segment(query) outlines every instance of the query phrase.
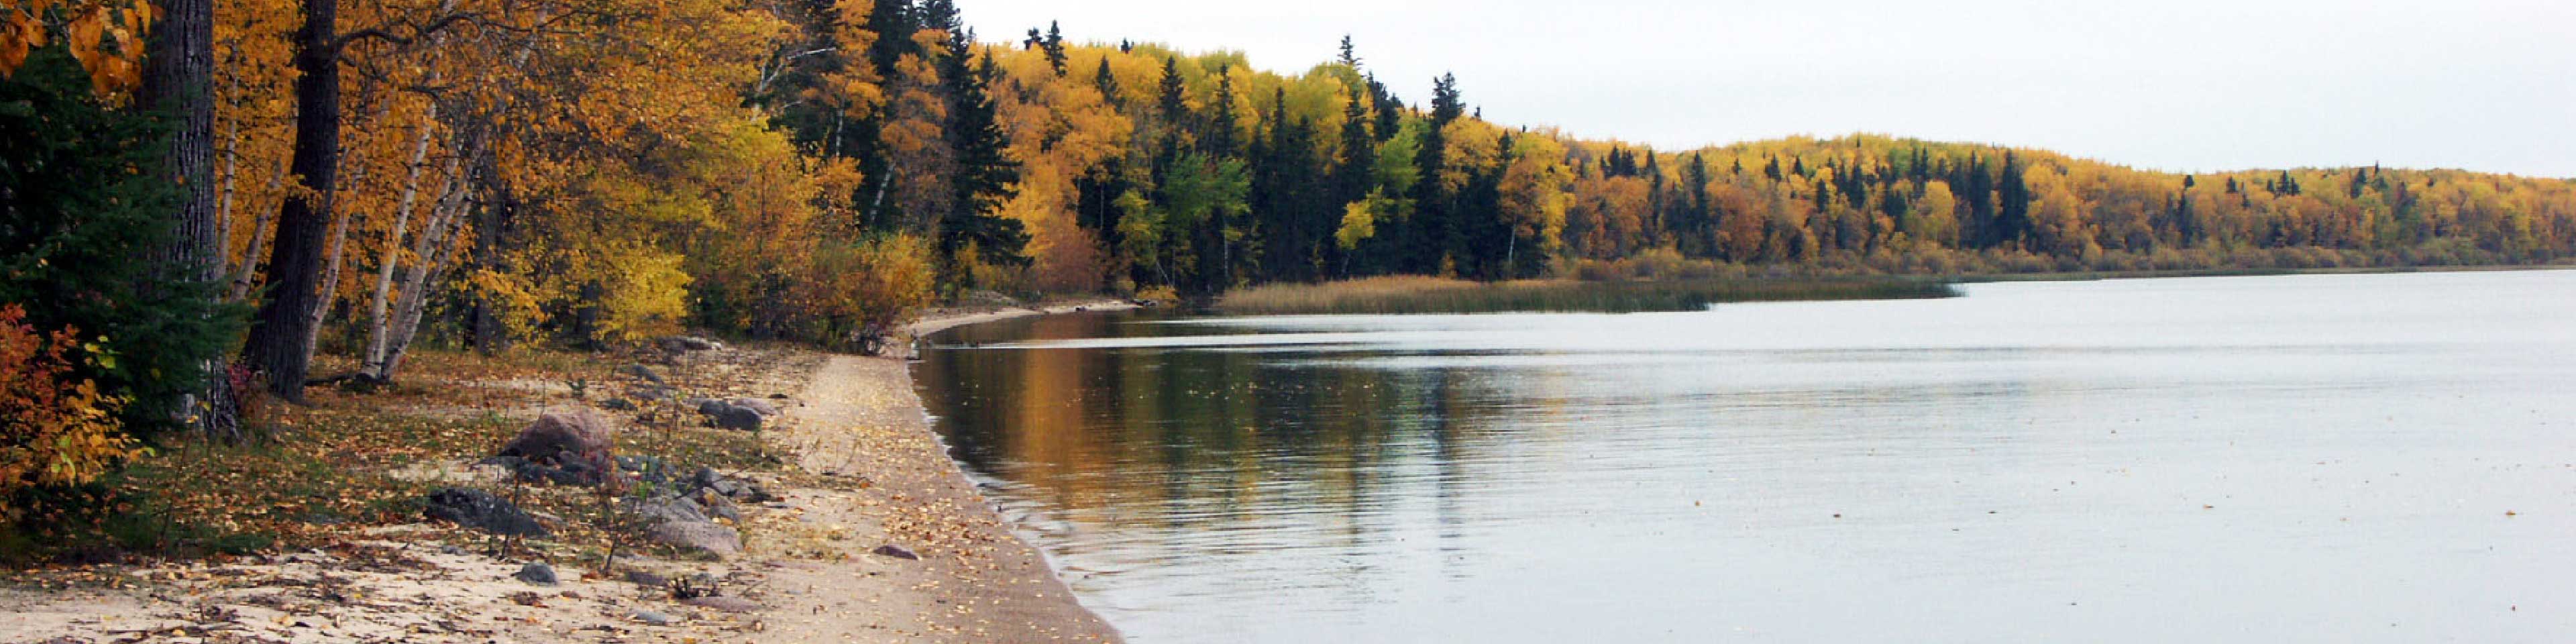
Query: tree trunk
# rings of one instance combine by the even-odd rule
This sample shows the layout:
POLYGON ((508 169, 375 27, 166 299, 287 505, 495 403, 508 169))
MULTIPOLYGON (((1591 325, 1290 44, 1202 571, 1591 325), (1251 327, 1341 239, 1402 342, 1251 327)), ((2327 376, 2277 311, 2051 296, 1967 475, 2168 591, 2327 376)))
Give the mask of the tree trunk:
MULTIPOLYGON (((390 382, 400 366, 409 345, 414 339, 426 309, 431 286, 441 280, 460 246, 459 234, 466 207, 466 197, 474 184, 472 175, 455 173, 458 165, 452 160, 450 183, 440 205, 432 210, 431 222, 415 246, 416 263, 407 277, 383 347, 374 359, 372 376, 379 382, 390 382)), ((477 138, 475 143, 469 144, 465 156, 479 155, 480 144, 477 138)))
MULTIPOLYGON (((399 201, 395 221, 388 234, 383 259, 380 263, 371 301, 368 344, 362 355, 361 372, 372 376, 376 366, 382 363, 382 356, 387 344, 389 303, 398 265, 401 261, 403 244, 417 200, 437 117, 437 107, 434 102, 417 138, 402 196, 399 201)), ((421 254, 416 261, 427 260, 426 254, 421 254)))
POLYGON ((295 84, 297 111, 291 171, 304 179, 306 190, 291 191, 280 210, 276 239, 269 266, 270 277, 243 358, 268 381, 268 390, 284 399, 300 403, 313 351, 311 328, 314 323, 313 310, 321 304, 320 283, 324 249, 331 224, 339 145, 340 78, 337 67, 336 26, 337 0, 303 0, 305 24, 296 34, 298 79, 295 84))
MULTIPOLYGON (((147 46, 145 82, 139 94, 140 104, 165 111, 173 125, 166 171, 180 190, 171 237, 162 250, 154 281, 165 284, 199 284, 207 287, 204 297, 216 297, 213 286, 223 278, 225 244, 215 192, 213 133, 213 0, 160 0, 164 20, 147 46)), ((216 374, 219 357, 205 365, 204 373, 188 375, 197 381, 178 409, 170 410, 183 425, 205 436, 230 439, 238 436, 215 436, 225 428, 236 427, 228 388, 216 374)))

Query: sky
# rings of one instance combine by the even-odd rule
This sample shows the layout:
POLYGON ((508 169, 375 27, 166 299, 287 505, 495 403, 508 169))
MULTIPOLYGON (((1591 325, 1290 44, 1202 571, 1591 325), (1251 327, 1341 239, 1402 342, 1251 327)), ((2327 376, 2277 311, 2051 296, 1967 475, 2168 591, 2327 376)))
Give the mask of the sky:
POLYGON ((1468 102, 1497 124, 1558 127, 1583 138, 1621 139, 1670 150, 1794 135, 1833 136, 1857 132, 2040 148, 2130 166, 2174 172, 2384 164, 2400 168, 2455 168, 2536 176, 2576 177, 2576 0, 1834 0, 1480 0, 958 0, 968 22, 988 40, 1018 40, 1027 28, 1061 20, 1068 40, 1161 42, 1186 51, 1236 50, 1264 69, 1295 74, 1334 57, 1343 34, 1355 38, 1366 65, 1408 102, 1421 103, 1438 73, 1455 72, 1468 102))

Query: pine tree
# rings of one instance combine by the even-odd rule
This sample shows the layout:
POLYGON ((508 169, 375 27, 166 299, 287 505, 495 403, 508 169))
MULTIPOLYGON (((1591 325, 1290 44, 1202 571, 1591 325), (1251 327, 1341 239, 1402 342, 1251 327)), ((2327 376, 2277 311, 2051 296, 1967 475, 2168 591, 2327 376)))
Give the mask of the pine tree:
POLYGON ((1068 55, 1059 22, 1051 21, 1043 41, 1043 46, 1048 60, 1057 76, 1062 77, 1068 73, 1068 55))
POLYGON ((2008 151, 1998 189, 1999 211, 1996 226, 1996 244, 2023 241, 2030 232, 2032 224, 2029 215, 2032 197, 2029 192, 2024 175, 2025 170, 2015 153, 2008 151))
POLYGON ((1119 106, 1121 98, 1121 88, 1111 68, 1107 57, 1103 57, 1095 73, 1094 86, 1102 95, 1104 100, 1114 108, 1119 106))
POLYGON ((1356 55, 1355 45, 1352 36, 1347 34, 1341 39, 1339 61, 1343 65, 1354 70, 1359 70, 1362 66, 1362 59, 1356 55))
POLYGON ((989 94, 989 85, 998 74, 991 55, 975 56, 971 32, 951 37, 950 54, 942 63, 949 68, 942 78, 950 94, 951 110, 947 131, 948 142, 956 152, 956 173, 950 178, 952 205, 938 220, 939 249, 947 260, 951 284, 961 284, 969 277, 963 270, 971 259, 959 256, 971 246, 980 262, 1022 266, 1028 260, 1020 254, 1029 238, 1020 221, 998 215, 999 206, 1016 194, 1018 163, 1007 156, 1008 139, 997 122, 996 108, 989 94), (980 66, 969 69, 966 61, 979 58, 980 66))

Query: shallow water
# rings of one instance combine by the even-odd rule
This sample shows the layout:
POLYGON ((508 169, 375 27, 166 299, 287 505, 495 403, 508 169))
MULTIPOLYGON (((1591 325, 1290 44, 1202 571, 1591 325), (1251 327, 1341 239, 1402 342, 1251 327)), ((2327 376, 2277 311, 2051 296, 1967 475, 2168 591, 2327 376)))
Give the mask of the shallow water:
POLYGON ((945 336, 916 373, 943 433, 1092 608, 1138 642, 1660 642, 1683 641, 2035 642, 2542 642, 2576 638, 2576 271, 1978 284, 1951 300, 1730 305, 1690 314, 1161 319, 1106 315, 1063 316, 973 327, 945 336))

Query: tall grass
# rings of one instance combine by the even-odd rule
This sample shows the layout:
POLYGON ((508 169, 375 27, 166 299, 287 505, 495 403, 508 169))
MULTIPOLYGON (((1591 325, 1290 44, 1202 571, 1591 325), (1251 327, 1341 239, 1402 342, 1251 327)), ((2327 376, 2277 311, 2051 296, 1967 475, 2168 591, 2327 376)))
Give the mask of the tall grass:
POLYGON ((1959 295, 1949 284, 1931 279, 1892 277, 1852 277, 1696 280, 1686 281, 1601 281, 1547 280, 1483 283, 1433 277, 1393 276, 1314 285, 1286 284, 1257 287, 1231 293, 1219 300, 1215 308, 1222 313, 1244 315, 1368 314, 1438 314, 1520 312, 1586 312, 1619 313, 1699 310, 1713 304, 1767 301, 1791 301, 1940 298, 1959 295))

